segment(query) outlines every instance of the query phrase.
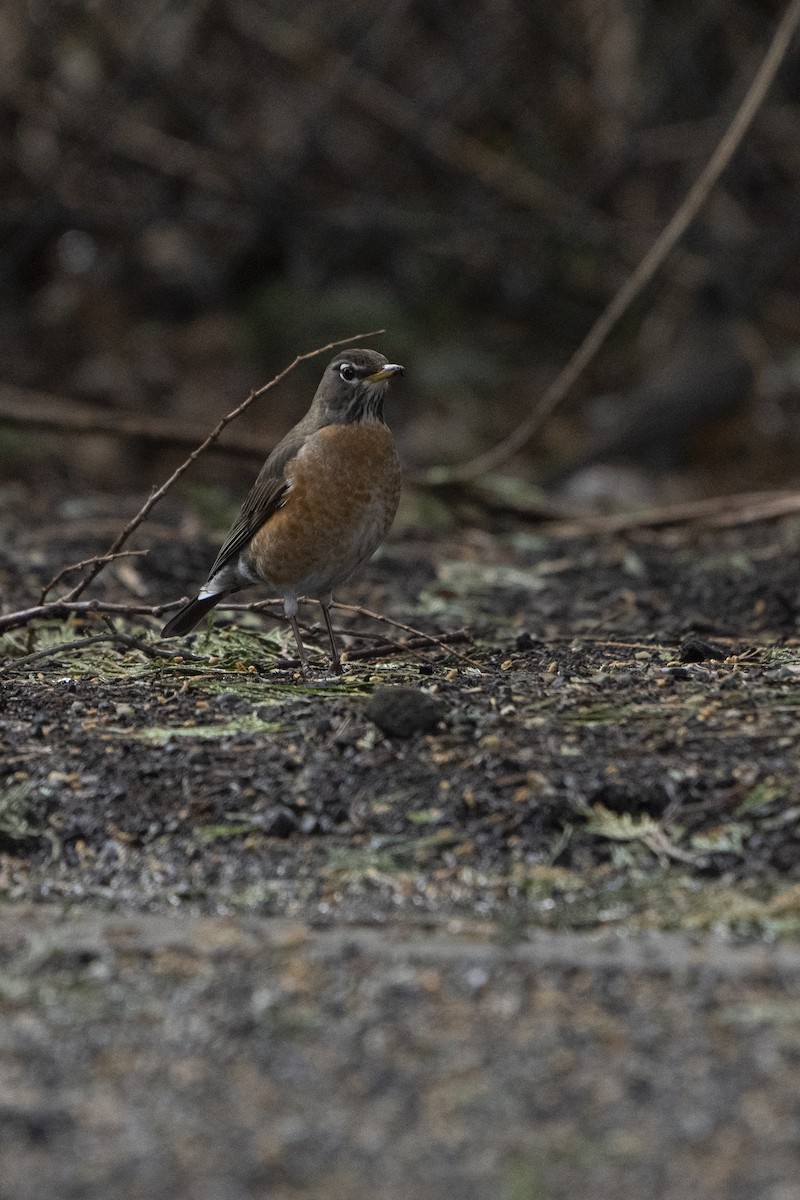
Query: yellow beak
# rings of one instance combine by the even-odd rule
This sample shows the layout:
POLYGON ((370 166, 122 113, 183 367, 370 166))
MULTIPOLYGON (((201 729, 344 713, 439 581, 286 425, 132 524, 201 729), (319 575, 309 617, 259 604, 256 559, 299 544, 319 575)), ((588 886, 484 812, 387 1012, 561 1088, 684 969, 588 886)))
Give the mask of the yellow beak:
POLYGON ((365 378, 365 382, 370 383, 375 383, 392 377, 396 375, 400 375, 404 374, 404 366, 397 364, 386 364, 381 370, 365 378))

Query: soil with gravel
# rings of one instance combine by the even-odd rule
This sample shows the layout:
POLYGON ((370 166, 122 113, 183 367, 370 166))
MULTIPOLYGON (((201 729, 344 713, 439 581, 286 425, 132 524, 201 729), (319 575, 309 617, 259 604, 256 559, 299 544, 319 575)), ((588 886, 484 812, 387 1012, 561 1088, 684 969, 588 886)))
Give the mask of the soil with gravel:
MULTIPOLYGON (((7 633, 0 677, 0 886, 2 893, 0 1195, 12 1197, 422 1197, 731 1197, 800 1200, 797 937, 800 932, 798 522, 591 536, 514 523, 425 530, 411 518, 342 596, 430 635, 462 633, 452 644, 396 645, 414 636, 346 611, 336 617, 351 656, 342 679, 329 677, 320 630, 308 634, 316 674, 308 681, 296 672, 285 627, 261 616, 225 614, 183 643, 158 642, 155 618, 113 622, 94 612, 7 633)), ((5 497, 0 575, 4 612, 30 605, 57 568, 101 550, 130 507, 117 500, 48 504, 18 492, 5 497)), ((175 599, 199 581, 217 545, 185 510, 170 509, 135 542, 150 553, 107 568, 88 596, 143 605, 175 599)))

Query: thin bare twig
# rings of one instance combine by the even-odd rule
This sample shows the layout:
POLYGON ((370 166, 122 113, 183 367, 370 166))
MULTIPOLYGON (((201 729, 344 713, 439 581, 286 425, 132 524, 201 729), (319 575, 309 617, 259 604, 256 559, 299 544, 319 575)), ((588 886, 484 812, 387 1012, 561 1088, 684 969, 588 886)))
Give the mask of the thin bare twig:
MULTIPOLYGON (((119 551, 131 535, 144 521, 152 510, 164 497, 181 477, 206 450, 215 442, 227 425, 243 414, 255 400, 276 386, 301 363, 342 345, 376 336, 385 331, 375 330, 334 341, 323 346, 296 356, 294 360, 265 385, 250 392, 247 398, 220 420, 216 426, 206 438, 151 496, 135 515, 124 527, 107 551, 105 556, 113 556, 119 551)), ((68 602, 76 600, 94 580, 103 568, 103 562, 94 565, 74 588, 61 599, 68 602)))
MULTIPOLYGON (((426 634, 401 642, 385 640, 376 645, 347 652, 347 661, 368 660, 374 657, 402 654, 408 652, 415 652, 431 648, 431 640, 426 634)), ((443 634, 436 639, 438 646, 444 649, 447 653, 468 663, 472 664, 473 660, 467 658, 452 649, 452 643, 470 640, 470 636, 466 629, 443 634)))
POLYGON ((450 647, 446 645, 441 636, 434 636, 398 621, 360 606, 336 602, 331 606, 337 609, 354 613, 401 630, 413 636, 424 640, 438 647, 468 665, 483 671, 483 666, 476 660, 455 651, 450 647))
POLYGON ((48 594, 64 576, 74 571, 79 570, 99 562, 104 564, 113 560, 124 557, 143 556, 148 552, 144 550, 130 550, 126 551, 120 551, 114 554, 96 555, 78 562, 61 567, 57 573, 43 587, 38 600, 38 605, 44 605, 48 594))
POLYGON ((86 616, 97 613, 110 613, 126 617, 141 615, 160 617, 165 613, 179 608, 184 601, 172 601, 158 605, 145 605, 114 603, 96 600, 82 601, 67 601, 60 599, 0 616, 0 633, 24 627, 34 621, 45 619, 58 619, 74 614, 86 616))
MULTIPOLYGON (((38 602, 40 606, 45 604, 47 595, 64 576, 73 571, 82 569, 100 560, 105 562, 115 558, 142 555, 146 551, 122 551, 115 555, 94 556, 76 563, 63 566, 41 590, 38 602)), ((35 642, 35 627, 33 622, 29 626, 26 650, 29 656, 34 652, 35 642)))
MULTIPOLYGON (((430 647, 431 638, 425 635, 402 642, 386 640, 379 644, 353 651, 347 651, 343 661, 368 661, 374 658, 400 655, 407 652, 415 653, 430 647)), ((470 636, 465 630, 442 634, 436 643, 449 654, 461 658, 452 648, 450 643, 468 640, 470 636)), ((276 666, 283 668, 297 667, 301 664, 299 658, 288 658, 277 661, 276 666)))
MULTIPOLYGON (((376 646, 366 646, 359 650, 348 650, 342 657, 342 662, 367 662, 372 659, 383 658, 391 658, 399 654, 418 654, 423 650, 431 648, 431 638, 424 636, 419 637, 410 637, 407 642, 380 641, 376 646)), ((469 635, 467 631, 460 629, 452 634, 443 634, 438 639, 439 646, 457 658, 463 658, 463 655, 457 653, 451 646, 452 642, 469 642, 469 635)), ((300 666, 300 659, 282 659, 277 666, 300 666)))
POLYGON ((27 670, 33 662, 56 657, 62 654, 77 653, 100 644, 108 644, 135 650, 152 659, 171 658, 206 663, 206 658, 183 651, 156 650, 140 639, 116 630, 106 634, 92 635, 65 642, 15 658, 0 667, 0 674, 14 674, 22 669, 27 670))
MULTIPOLYGON (((423 644, 434 645, 450 655, 471 666, 483 670, 481 664, 475 660, 453 650, 448 643, 453 640, 465 640, 468 636, 463 630, 450 634, 432 635, 391 618, 360 606, 334 602, 333 608, 369 618, 379 623, 401 630, 423 644)), ((266 600, 253 602, 249 604, 222 604, 218 606, 220 610, 239 612, 267 612, 281 620, 286 620, 281 611, 275 611, 274 606, 282 602, 266 600)), ((378 651, 376 647, 363 651, 346 651, 348 658, 362 658, 378 651)), ((397 645, 398 652, 412 648, 410 643, 396 643, 387 642, 389 646, 397 645)), ((301 625, 304 630, 314 632, 308 625, 301 625)))
POLYGON ((707 163, 672 217, 628 278, 619 289, 564 367, 534 405, 527 418, 508 436, 488 451, 458 465, 432 468, 418 477, 419 481, 434 486, 471 480, 496 468, 525 446, 547 417, 553 412, 600 349, 613 329, 661 267, 705 202, 714 186, 732 158, 760 107, 788 50, 800 22, 800 0, 790 0, 756 73, 731 121, 707 163))
POLYGON ((109 630, 109 640, 114 643, 139 652, 148 658, 155 660, 164 658, 184 660, 207 663, 206 657, 183 650, 165 650, 161 647, 155 648, 140 638, 122 631, 115 629, 109 616, 105 616, 105 620, 109 630))

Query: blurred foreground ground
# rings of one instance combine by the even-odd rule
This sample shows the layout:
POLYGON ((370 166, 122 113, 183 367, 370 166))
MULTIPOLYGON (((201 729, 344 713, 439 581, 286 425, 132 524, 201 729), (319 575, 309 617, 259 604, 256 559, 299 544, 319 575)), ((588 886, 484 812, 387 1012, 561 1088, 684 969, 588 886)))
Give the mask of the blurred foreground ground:
POLYGON ((797 1051, 800 956, 795 948, 752 949, 669 934, 639 939, 533 933, 504 944, 491 927, 458 922, 439 930, 401 920, 382 928, 329 931, 261 919, 108 916, 23 907, 2 912, 2 1157, 4 1194, 17 1200, 61 1200, 65 1196, 205 1200, 407 1198, 423 1200, 553 1200, 588 1195, 604 1200, 797 1200, 800 1074, 797 1051))

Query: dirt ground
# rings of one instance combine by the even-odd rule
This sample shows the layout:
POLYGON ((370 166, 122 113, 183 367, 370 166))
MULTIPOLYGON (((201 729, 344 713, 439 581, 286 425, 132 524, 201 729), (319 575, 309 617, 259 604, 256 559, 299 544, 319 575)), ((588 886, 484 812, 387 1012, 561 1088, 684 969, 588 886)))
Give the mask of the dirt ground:
MULTIPOLYGON (((352 652, 379 642, 370 661, 353 657, 342 680, 326 676, 323 637, 311 682, 287 665, 292 641, 271 619, 227 614, 183 643, 158 643, 156 619, 107 626, 96 613, 10 632, 2 642, 2 782, 0 786, 0 885, 5 898, 0 971, 3 1196, 398 1197, 679 1197, 799 1200, 798 935, 800 924, 798 522, 578 536, 517 522, 426 524, 412 498, 398 532, 343 596, 430 634, 463 632, 462 641, 388 654, 380 643, 410 636, 346 611, 337 617, 352 652), (429 729, 397 731, 398 714, 429 729)), ((102 549, 136 502, 40 500, 17 489, 4 497, 0 579, 5 612, 30 605, 57 568, 102 549)), ((104 600, 156 604, 179 597, 200 580, 217 544, 189 510, 170 507, 138 536, 149 555, 110 567, 89 594, 104 600)))
POLYGON ((455 923, 447 931, 399 926, 329 930, 261 918, 100 917, 88 911, 14 906, 4 914, 0 1056, 4 1094, 2 1110, 3 1195, 28 1200, 191 1197, 200 1200, 355 1196, 531 1200, 579 1196, 796 1200, 797 1184, 799 954, 793 949, 755 950, 712 941, 691 945, 677 934, 644 937, 527 934, 513 946, 499 944, 488 930, 455 923))

